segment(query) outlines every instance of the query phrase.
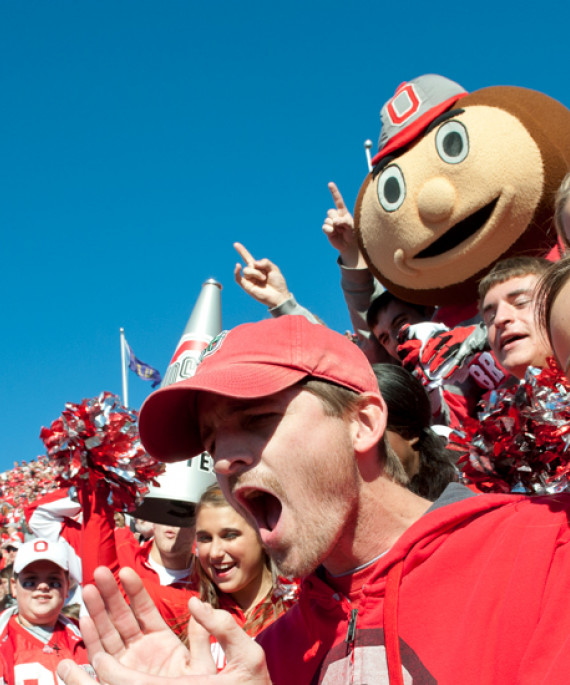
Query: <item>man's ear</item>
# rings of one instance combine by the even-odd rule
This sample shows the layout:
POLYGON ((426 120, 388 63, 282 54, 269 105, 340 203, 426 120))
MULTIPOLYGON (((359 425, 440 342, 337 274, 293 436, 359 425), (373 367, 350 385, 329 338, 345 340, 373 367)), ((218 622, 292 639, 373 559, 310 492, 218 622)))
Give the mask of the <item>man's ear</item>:
POLYGON ((355 412, 353 419, 353 444, 356 455, 364 454, 375 448, 383 436, 386 429, 387 419, 387 405, 382 397, 372 393, 364 393, 360 398, 360 402, 355 412))
POLYGON ((15 578, 11 576, 10 581, 10 587, 11 595, 15 598, 17 598, 17 583, 15 578))

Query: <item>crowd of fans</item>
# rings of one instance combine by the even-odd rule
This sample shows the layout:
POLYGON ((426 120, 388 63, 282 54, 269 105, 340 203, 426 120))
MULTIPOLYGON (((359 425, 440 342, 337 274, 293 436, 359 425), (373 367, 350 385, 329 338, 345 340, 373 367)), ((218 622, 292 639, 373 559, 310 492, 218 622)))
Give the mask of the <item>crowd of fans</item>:
MULTIPOLYGON (((250 413, 239 423, 224 390, 210 390, 228 401, 199 411, 210 417, 210 427, 200 431, 200 446, 214 453, 222 486, 210 485, 179 526, 144 521, 112 509, 103 479, 94 490, 59 488, 46 457, 20 464, 0 475, 2 540, 0 570, 0 676, 5 683, 39 682, 45 673, 55 680, 63 659, 71 659, 90 676, 95 675, 88 658, 101 651, 102 624, 97 618, 104 605, 111 622, 130 604, 141 634, 174 632, 177 642, 163 636, 165 649, 176 651, 201 640, 196 623, 209 624, 192 598, 229 613, 238 627, 265 647, 272 682, 292 682, 284 656, 275 659, 276 640, 292 640, 303 611, 315 612, 315 625, 328 610, 318 605, 330 586, 355 603, 344 626, 346 650, 353 646, 357 612, 366 609, 354 586, 341 578, 360 578, 362 537, 357 520, 337 534, 335 553, 320 546, 347 493, 331 478, 307 472, 307 482, 300 481, 292 459, 290 481, 278 483, 272 475, 248 482, 236 509, 226 500, 234 475, 221 454, 233 438, 239 456, 243 427, 271 442, 279 432, 272 406, 250 413), (269 554, 275 523, 288 507, 295 484, 301 494, 310 485, 325 494, 317 496, 324 533, 303 541, 303 553, 323 564, 320 571, 303 580, 315 567, 281 558, 278 570, 269 554), (301 581, 313 604, 286 622, 273 623, 298 603, 301 581), (140 618, 151 600, 165 623, 140 618), (75 617, 88 613, 94 618, 84 620, 86 649, 75 617)), ((557 425, 548 460, 506 461, 507 450, 482 455, 474 448, 483 431, 486 407, 507 406, 506 414, 495 411, 515 442, 528 435, 528 423, 517 433, 512 427, 514 404, 506 402, 531 383, 555 395, 570 419, 570 386, 565 378, 570 362, 570 256, 553 263, 538 258, 514 257, 495 264, 479 285, 479 314, 452 327, 438 319, 438 309, 403 301, 384 289, 371 275, 360 253, 351 216, 335 183, 329 185, 335 206, 327 214, 322 230, 338 253, 341 283, 354 330, 347 338, 364 353, 369 367, 346 358, 347 368, 374 378, 387 405, 385 428, 378 439, 384 466, 380 477, 370 465, 362 471, 362 479, 382 483, 381 493, 402 519, 389 521, 393 541, 425 512, 482 493, 522 492, 526 495, 561 493, 567 488, 568 434, 557 425), (462 484, 470 490, 449 490, 462 484)), ((234 245, 243 262, 236 265, 234 278, 243 290, 268 308, 275 320, 293 313, 324 330, 325 324, 295 300, 279 267, 267 258, 255 259, 243 244, 234 245)), ((260 669, 259 653, 243 648, 243 662, 235 659, 234 636, 216 626, 207 642, 213 658, 211 672, 234 668, 260 669)), ((312 682, 315 659, 322 674, 335 649, 341 650, 338 633, 323 655, 321 638, 303 643, 302 667, 291 665, 300 682, 312 682)), ((351 398, 331 397, 307 375, 302 388, 326 404, 328 418, 363 411, 351 398)), ((562 247, 570 247, 570 173, 559 190, 554 218, 562 247)), ((348 371, 326 369, 320 377, 356 392, 370 394, 369 381, 350 380, 348 371)), ((299 434, 288 445, 294 453, 301 445, 310 456, 312 440, 299 434)), ((350 436, 356 445, 373 423, 370 417, 350 436)), ((244 398, 280 395, 294 385, 288 382, 263 395, 245 394, 244 398)), ((71 668, 70 685, 85 682, 71 668)), ((393 660, 402 658, 397 647, 387 667, 393 675, 393 660)), ((374 558, 374 570, 380 557, 391 552, 390 545, 374 558)), ((447 673, 435 659, 429 667, 447 673)), ((302 411, 310 422, 310 401, 302 411)), ((542 449, 537 440, 526 451, 542 449)), ((123 641, 125 628, 115 624, 123 641)), ((330 469, 336 469, 333 449, 330 469)), ((158 451, 148 439, 149 452, 158 451)), ((490 527, 480 533, 488 538, 490 527)))
POLYGON ((21 463, 15 462, 13 468, 0 474, 0 524, 19 523, 23 518, 24 509, 34 501, 57 487, 48 459, 44 456, 39 456, 37 459, 29 462, 23 461, 21 463))

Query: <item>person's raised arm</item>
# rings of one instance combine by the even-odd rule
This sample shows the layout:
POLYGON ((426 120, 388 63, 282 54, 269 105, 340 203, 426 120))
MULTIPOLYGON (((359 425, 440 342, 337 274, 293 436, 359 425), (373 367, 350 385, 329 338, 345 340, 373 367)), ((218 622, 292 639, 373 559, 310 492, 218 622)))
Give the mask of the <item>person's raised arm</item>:
POLYGON ((334 204, 334 208, 329 209, 322 228, 330 243, 339 253, 338 263, 341 271, 341 286, 353 328, 357 336, 359 344, 371 363, 388 361, 387 354, 373 336, 366 323, 366 314, 371 302, 385 290, 371 273, 360 251, 354 228, 354 221, 337 186, 331 181, 328 185, 334 204))
POLYGON ((83 509, 82 540, 83 585, 93 583, 93 574, 96 568, 103 565, 110 569, 117 578, 120 565, 119 566, 114 530, 113 510, 108 506, 107 499, 109 492, 108 485, 102 481, 89 485, 85 485, 79 489, 79 498, 83 509))
POLYGON ((266 258, 257 260, 251 254, 241 243, 235 242, 234 247, 246 265, 237 263, 234 270, 235 280, 245 292, 261 303, 271 308, 279 306, 287 299, 291 297, 286 281, 278 266, 266 258))
POLYGON ((328 210, 322 229, 333 248, 339 252, 339 260, 342 265, 348 268, 366 268, 366 263, 360 252, 354 228, 353 216, 348 209, 338 188, 334 182, 330 182, 328 185, 335 207, 328 210))
MULTIPOLYGON (((258 685, 271 685, 263 649, 243 631, 229 613, 213 608, 194 597, 188 603, 193 618, 189 630, 190 651, 186 649, 165 623, 143 586, 142 581, 132 569, 122 569, 119 575, 131 606, 126 603, 110 571, 100 567, 94 574, 95 585, 84 588, 84 598, 90 617, 81 619, 81 629, 91 663, 101 683, 109 685, 131 685, 138 682, 147 685, 196 685, 204 684, 233 685, 246 682, 258 685), (227 659, 227 667, 218 674, 211 656, 209 634, 213 635, 224 649, 227 659)), ((67 685, 94 685, 90 676, 72 661, 66 659, 58 666, 58 674, 67 685)))
POLYGON ((278 266, 266 258, 257 260, 251 254, 241 243, 235 242, 234 247, 246 264, 237 263, 234 270, 235 279, 242 289, 255 299, 268 307, 272 316, 276 317, 286 314, 302 315, 313 323, 322 323, 309 310, 297 303, 293 295, 289 290, 284 276, 278 266))

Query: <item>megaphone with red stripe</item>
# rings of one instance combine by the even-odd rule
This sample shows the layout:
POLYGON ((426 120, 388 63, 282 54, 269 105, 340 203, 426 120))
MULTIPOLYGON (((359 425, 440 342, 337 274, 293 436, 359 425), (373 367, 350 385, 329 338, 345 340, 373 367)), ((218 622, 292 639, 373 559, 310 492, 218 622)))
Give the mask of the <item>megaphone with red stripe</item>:
MULTIPOLYGON (((167 464, 165 472, 157 479, 159 486, 151 486, 143 502, 132 514, 133 516, 164 525, 184 527, 194 525, 195 506, 204 490, 216 480, 211 459, 207 453, 202 453, 199 457, 183 462, 167 464)), ((211 278, 202 284, 202 290, 196 303, 165 374, 161 388, 193 376, 201 353, 222 330, 221 311, 221 284, 211 278)))
POLYGON ((194 375, 200 354, 217 334, 222 331, 221 308, 221 284, 213 279, 209 279, 203 283, 200 295, 196 303, 162 381, 161 388, 190 377, 194 375))

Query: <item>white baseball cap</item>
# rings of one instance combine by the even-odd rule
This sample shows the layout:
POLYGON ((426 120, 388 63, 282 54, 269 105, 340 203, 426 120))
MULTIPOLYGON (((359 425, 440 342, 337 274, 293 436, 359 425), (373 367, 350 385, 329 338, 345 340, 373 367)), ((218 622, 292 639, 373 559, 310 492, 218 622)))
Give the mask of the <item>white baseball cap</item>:
POLYGON ((26 567, 34 562, 42 560, 51 561, 65 571, 69 571, 68 554, 66 545, 60 541, 51 541, 41 538, 36 538, 22 544, 16 555, 14 563, 14 573, 18 574, 26 567))

